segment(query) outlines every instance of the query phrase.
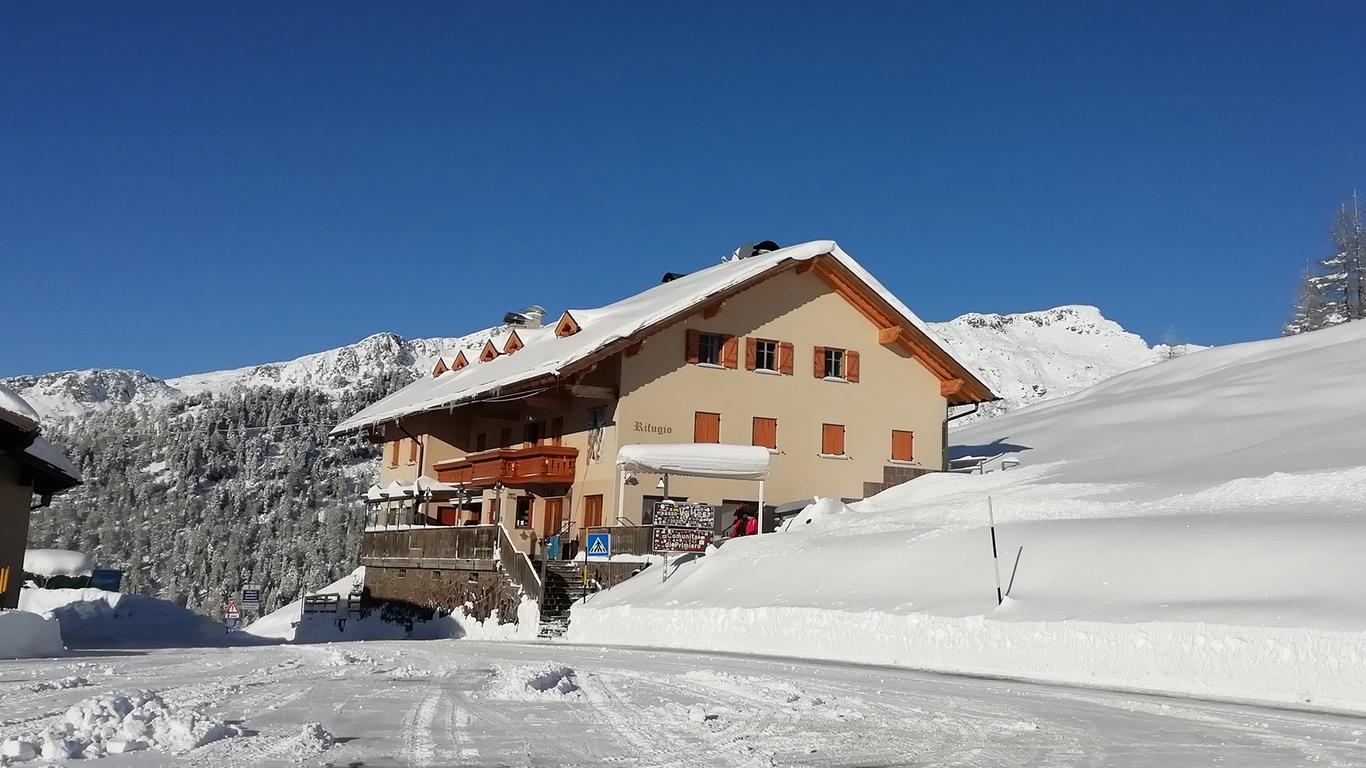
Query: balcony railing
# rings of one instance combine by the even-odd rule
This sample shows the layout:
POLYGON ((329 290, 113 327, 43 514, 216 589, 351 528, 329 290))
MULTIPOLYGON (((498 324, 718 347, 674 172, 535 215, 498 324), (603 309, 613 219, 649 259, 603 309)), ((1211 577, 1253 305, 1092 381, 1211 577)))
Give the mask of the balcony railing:
POLYGON ((495 556, 499 533, 497 524, 473 526, 417 528, 386 531, 368 531, 362 534, 360 555, 362 564, 379 565, 393 565, 397 567, 450 567, 462 560, 492 560, 495 556))
POLYGON ((551 445, 496 449, 438 463, 434 466, 438 481, 449 484, 458 484, 473 488, 490 487, 499 483, 508 487, 524 487, 534 485, 573 484, 575 477, 575 468, 578 452, 577 448, 551 445))

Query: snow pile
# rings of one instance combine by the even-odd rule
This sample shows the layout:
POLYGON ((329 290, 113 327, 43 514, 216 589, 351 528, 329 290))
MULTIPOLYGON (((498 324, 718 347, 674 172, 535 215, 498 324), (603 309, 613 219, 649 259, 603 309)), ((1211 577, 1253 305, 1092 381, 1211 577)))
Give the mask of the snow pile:
POLYGON ((365 569, 362 565, 349 574, 309 595, 334 594, 341 596, 338 613, 302 613, 302 601, 296 601, 266 615, 244 628, 243 633, 253 637, 294 643, 321 643, 349 641, 461 639, 496 640, 534 639, 538 631, 539 614, 535 602, 526 600, 519 606, 517 623, 500 623, 497 611, 485 621, 474 620, 458 607, 453 614, 424 620, 417 618, 400 618, 389 613, 380 601, 363 613, 349 612, 349 598, 356 586, 364 583, 365 569))
POLYGON ((1366 590, 1358 590, 1361 541, 1365 541, 1366 432, 1346 426, 1366 422, 1366 323, 1288 338, 1213 349, 1123 374, 1081 393, 973 425, 951 437, 960 452, 1018 457, 1021 467, 982 475, 939 474, 923 477, 841 510, 815 504, 800 515, 791 532, 733 540, 704 558, 680 565, 667 581, 634 578, 574 608, 567 638, 576 642, 674 646, 806 656, 1366 711, 1366 590), (998 608, 986 501, 994 502, 1003 589, 1019 561, 1011 596, 998 608))
POLYGON ((87 554, 76 551, 61 549, 27 549, 24 555, 23 568, 25 572, 44 577, 61 576, 68 576, 72 577, 89 576, 93 567, 93 563, 87 554))
POLYGON ((45 589, 26 587, 20 593, 19 609, 57 618, 60 625, 61 637, 70 647, 151 647, 223 645, 226 637, 224 625, 171 602, 145 595, 110 592, 93 588, 75 589, 45 589))
POLYGON ((29 433, 36 431, 40 428, 40 417, 28 402, 9 387, 0 382, 0 418, 24 432, 29 433))
POLYGON ((784 527, 784 531, 801 531, 813 524, 820 523, 819 527, 828 524, 833 517, 835 523, 853 513, 850 507, 838 499, 818 497, 801 512, 786 523, 784 527))
POLYGON ((317 722, 308 722, 303 725, 292 751, 300 755, 321 753, 332 747, 336 740, 334 735, 317 722))
POLYGON ((88 678, 81 676, 69 676, 53 680, 42 680, 29 685, 28 689, 33 692, 41 692, 53 690, 66 690, 81 687, 85 687, 90 685, 88 678))
POLYGON ((58 622, 31 612, 21 611, 0 611, 0 658, 32 658, 61 656, 65 652, 58 622))
POLYGON ((485 698, 515 701, 540 701, 548 699, 575 699, 583 697, 584 693, 579 683, 575 670, 566 665, 549 662, 538 665, 499 665, 494 668, 494 676, 482 693, 485 698))
POLYGON ((58 723, 42 731, 8 739, 0 745, 0 754, 13 763, 40 757, 44 760, 63 760, 75 758, 91 758, 151 749, 166 752, 184 752, 223 738, 242 734, 239 729, 189 708, 180 707, 166 701, 157 693, 146 691, 102 695, 84 700, 69 708, 58 723))

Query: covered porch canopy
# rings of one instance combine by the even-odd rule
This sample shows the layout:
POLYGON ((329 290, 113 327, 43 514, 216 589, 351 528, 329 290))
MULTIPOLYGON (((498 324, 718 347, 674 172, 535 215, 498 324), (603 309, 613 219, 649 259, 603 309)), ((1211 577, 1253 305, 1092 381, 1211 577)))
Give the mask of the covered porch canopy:
POLYGON ((770 454, 767 448, 758 446, 705 443, 674 443, 670 444, 630 444, 619 448, 617 463, 619 481, 617 519, 623 519, 626 476, 628 472, 637 472, 679 476, 758 481, 758 530, 763 531, 764 497, 764 480, 770 471, 770 454))

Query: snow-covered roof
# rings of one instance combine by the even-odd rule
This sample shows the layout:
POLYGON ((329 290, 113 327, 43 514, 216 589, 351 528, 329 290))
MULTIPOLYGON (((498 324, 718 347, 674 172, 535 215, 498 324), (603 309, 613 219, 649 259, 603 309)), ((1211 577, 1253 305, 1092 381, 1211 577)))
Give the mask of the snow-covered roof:
POLYGON ((713 478, 761 480, 767 476, 770 466, 770 454, 767 448, 759 446, 705 443, 633 444, 620 447, 616 465, 625 471, 713 478))
POLYGON ((44 577, 59 576, 84 576, 90 574, 93 564, 89 556, 79 551, 60 549, 29 549, 24 552, 23 571, 44 577))
MULTIPOLYGON (((482 362, 477 355, 467 356, 470 366, 438 377, 424 377, 341 422, 331 433, 345 433, 413 414, 445 408, 499 394, 505 388, 517 385, 532 386, 543 379, 547 385, 568 369, 614 343, 629 339, 667 320, 676 319, 714 296, 726 294, 754 279, 790 264, 828 255, 900 315, 900 319, 915 328, 983 392, 990 393, 967 368, 953 358, 933 330, 832 240, 817 240, 742 259, 729 260, 648 289, 614 303, 598 308, 566 310, 581 329, 570 336, 556 336, 553 322, 537 329, 516 328, 516 333, 525 346, 511 354, 502 354, 482 362)), ((514 329, 504 328, 494 333, 491 342, 501 352, 514 329)))
POLYGON ((16 392, 0 382, 0 419, 6 422, 23 432, 29 433, 38 431, 40 424, 40 418, 37 412, 21 397, 16 392))
POLYGON ((80 483, 80 475, 79 471, 62 450, 53 443, 42 436, 38 436, 24 451, 26 456, 37 460, 47 465, 74 483, 80 483))

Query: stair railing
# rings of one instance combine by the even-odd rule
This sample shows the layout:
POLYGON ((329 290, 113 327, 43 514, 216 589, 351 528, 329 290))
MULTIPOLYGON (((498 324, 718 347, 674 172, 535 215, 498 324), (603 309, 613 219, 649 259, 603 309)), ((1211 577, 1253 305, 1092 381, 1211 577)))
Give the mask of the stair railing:
POLYGON ((515 583, 519 585, 528 598, 540 603, 543 591, 542 584, 529 557, 515 547, 505 527, 500 522, 497 526, 499 534, 495 555, 503 569, 515 583))

